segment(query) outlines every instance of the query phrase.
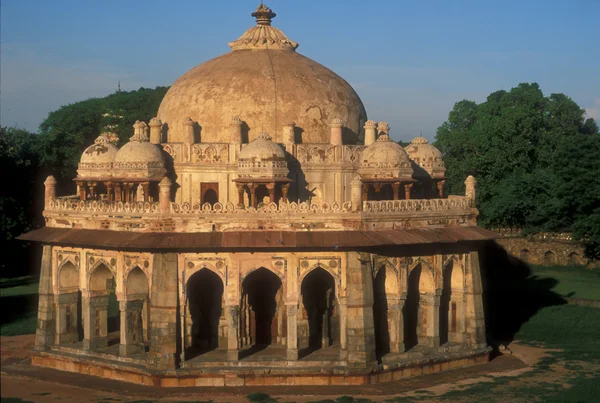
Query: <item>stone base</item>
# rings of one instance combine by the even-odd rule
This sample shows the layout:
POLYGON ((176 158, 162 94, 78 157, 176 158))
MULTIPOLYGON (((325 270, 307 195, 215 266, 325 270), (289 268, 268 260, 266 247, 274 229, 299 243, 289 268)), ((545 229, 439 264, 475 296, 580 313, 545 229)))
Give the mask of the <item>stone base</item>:
POLYGON ((107 347, 108 345, 108 337, 98 337, 91 340, 85 339, 83 341, 83 349, 86 350, 95 350, 101 348, 107 347))
POLYGON ((120 344, 119 347, 119 354, 127 356, 128 355, 134 355, 142 353, 146 350, 144 345, 136 344, 120 344))
MULTIPOLYGON (((316 362, 313 367, 297 368, 290 366, 284 366, 273 370, 263 371, 250 368, 240 368, 236 371, 229 367, 225 374, 217 362, 210 368, 188 368, 163 373, 142 369, 137 365, 115 360, 110 360, 89 356, 66 353, 55 350, 47 352, 37 352, 32 355, 32 365, 67 371, 138 384, 159 387, 235 386, 322 385, 364 385, 390 381, 452 369, 482 364, 489 361, 489 347, 481 351, 450 359, 439 357, 433 357, 408 364, 398 363, 383 370, 381 365, 375 370, 356 372, 336 366, 329 368, 316 362)), ((257 362, 254 368, 269 364, 257 362)))

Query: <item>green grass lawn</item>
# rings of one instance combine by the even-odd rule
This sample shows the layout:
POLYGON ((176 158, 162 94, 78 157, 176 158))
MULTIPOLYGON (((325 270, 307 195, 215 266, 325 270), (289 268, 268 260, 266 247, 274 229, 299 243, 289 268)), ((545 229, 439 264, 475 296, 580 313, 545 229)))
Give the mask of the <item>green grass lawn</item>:
POLYGON ((0 317, 0 336, 10 336, 35 333, 37 318, 38 292, 38 278, 34 276, 24 276, 24 277, 0 279, 0 306, 2 306, 2 313, 0 317))
POLYGON ((557 285, 551 290, 561 295, 567 297, 591 299, 600 299, 600 270, 592 270, 577 266, 530 266, 533 274, 542 278, 552 278, 558 281, 557 285))

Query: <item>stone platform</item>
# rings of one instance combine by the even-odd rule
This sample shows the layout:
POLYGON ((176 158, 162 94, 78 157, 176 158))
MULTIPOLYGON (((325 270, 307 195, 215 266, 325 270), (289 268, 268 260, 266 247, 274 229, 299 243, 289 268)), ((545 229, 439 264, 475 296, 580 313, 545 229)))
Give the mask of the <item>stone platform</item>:
MULTIPOLYGON (((34 352, 32 356, 32 365, 155 387, 248 386, 351 385, 368 385, 454 369, 483 364, 489 361, 489 348, 479 350, 448 352, 435 356, 409 358, 395 363, 388 362, 375 368, 349 370, 344 362, 329 358, 336 355, 334 349, 325 349, 312 357, 308 356, 298 361, 287 361, 282 357, 286 350, 273 348, 260 351, 238 361, 210 360, 211 356, 197 357, 184 363, 183 368, 172 371, 156 371, 146 368, 144 357, 119 357, 108 352, 102 353, 98 352, 87 354, 74 348, 58 348, 42 352, 34 352)), ((215 351, 213 356, 218 355, 220 351, 215 351)))

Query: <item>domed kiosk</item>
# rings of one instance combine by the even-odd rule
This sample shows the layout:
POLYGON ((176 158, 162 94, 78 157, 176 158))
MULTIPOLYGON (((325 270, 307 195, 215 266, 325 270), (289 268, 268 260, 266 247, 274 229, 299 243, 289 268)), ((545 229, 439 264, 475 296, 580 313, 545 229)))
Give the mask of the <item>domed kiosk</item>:
POLYGON ((442 154, 435 146, 431 145, 427 139, 423 137, 415 137, 405 149, 414 167, 414 176, 419 182, 416 192, 425 197, 432 197, 432 187, 435 186, 440 197, 444 196, 443 187, 445 180, 445 173, 446 171, 442 157, 442 154))
POLYGON ((361 100, 349 84, 330 70, 296 52, 298 44, 270 24, 275 14, 262 3, 253 14, 258 24, 231 44, 232 51, 190 70, 173 84, 150 123, 136 122, 132 139, 119 150, 102 136, 83 154, 78 173, 79 195, 57 196, 55 179, 49 176, 45 183, 45 226, 20 237, 43 244, 36 351, 32 364, 155 386, 345 385, 368 384, 485 362, 490 351, 486 345, 478 251, 494 234, 476 226, 475 178, 467 178, 465 195, 423 195, 416 190, 428 180, 443 180, 441 156, 421 139, 405 149, 391 139, 389 125, 368 119, 361 100), (109 321, 109 296, 118 300, 119 316, 109 321))

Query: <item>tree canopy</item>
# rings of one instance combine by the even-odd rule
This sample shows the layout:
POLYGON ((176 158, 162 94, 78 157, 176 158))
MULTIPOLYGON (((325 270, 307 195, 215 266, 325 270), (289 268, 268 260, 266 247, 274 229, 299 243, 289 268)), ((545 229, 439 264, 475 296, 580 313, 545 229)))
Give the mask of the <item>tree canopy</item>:
POLYGON ((103 98, 93 98, 64 106, 53 112, 40 124, 39 139, 37 143, 37 150, 40 157, 40 162, 54 172, 58 181, 70 180, 74 177, 78 162, 84 149, 92 143, 106 125, 114 126, 120 145, 128 141, 129 137, 133 135, 133 125, 136 120, 148 121, 155 116, 168 87, 157 87, 153 89, 140 88, 136 91, 114 93, 103 98))
POLYGON ((585 119, 585 111, 563 93, 544 96, 537 83, 519 85, 509 91, 498 91, 489 95, 485 102, 478 104, 472 101, 464 100, 456 103, 447 120, 438 129, 434 144, 442 151, 446 165, 450 192, 464 192, 464 179, 471 174, 478 180, 477 204, 480 211, 480 224, 490 227, 518 227, 527 232, 541 231, 572 232, 576 239, 584 241, 589 255, 598 258, 600 254, 600 134, 594 119, 585 119))

